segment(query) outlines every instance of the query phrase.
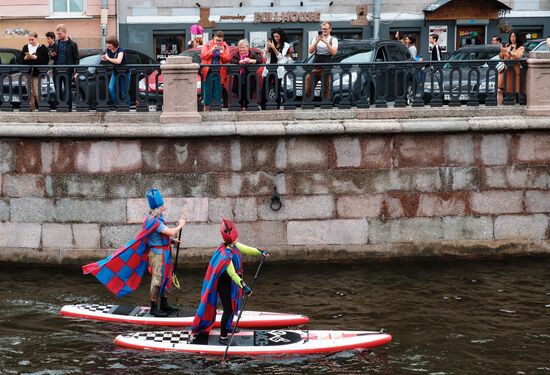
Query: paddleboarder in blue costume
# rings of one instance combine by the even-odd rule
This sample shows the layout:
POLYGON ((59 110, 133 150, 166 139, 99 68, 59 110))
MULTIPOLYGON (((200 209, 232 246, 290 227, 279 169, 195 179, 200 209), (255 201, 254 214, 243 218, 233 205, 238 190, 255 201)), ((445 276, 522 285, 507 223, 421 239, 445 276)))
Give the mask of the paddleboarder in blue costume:
POLYGON ((151 272, 150 302, 151 306, 150 314, 160 318, 176 312, 177 308, 169 304, 167 300, 167 292, 171 289, 173 268, 171 262, 170 241, 186 223, 185 219, 180 219, 177 226, 173 228, 167 226, 163 215, 165 207, 161 192, 157 189, 151 189, 145 194, 151 210, 145 218, 142 230, 135 239, 128 242, 113 254, 100 261, 83 266, 83 270, 85 274, 91 273, 112 292, 119 297, 126 295, 135 290, 139 285, 146 268, 151 272))
POLYGON ((223 312, 221 320, 220 343, 227 345, 228 341, 228 332, 231 328, 234 315, 238 313, 243 292, 247 295, 251 295, 252 291, 245 283, 242 277, 242 258, 240 254, 268 256, 268 252, 244 245, 237 242, 238 234, 235 224, 223 218, 220 225, 220 230, 223 242, 214 253, 211 258, 203 284, 200 303, 190 330, 196 336, 210 331, 215 320, 218 301, 218 295, 223 307, 223 312))

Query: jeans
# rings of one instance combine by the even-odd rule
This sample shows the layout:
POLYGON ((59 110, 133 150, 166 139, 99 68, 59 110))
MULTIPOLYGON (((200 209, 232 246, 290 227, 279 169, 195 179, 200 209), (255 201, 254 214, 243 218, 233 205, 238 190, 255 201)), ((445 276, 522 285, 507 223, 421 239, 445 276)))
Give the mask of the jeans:
POLYGON ((116 91, 116 82, 119 77, 119 89, 122 95, 122 98, 126 100, 129 108, 131 104, 130 97, 128 93, 128 86, 127 82, 129 82, 131 78, 131 72, 121 74, 117 74, 115 70, 111 76, 108 88, 110 97, 114 105, 118 105, 119 96, 116 91))
POLYGON ((205 106, 210 106, 213 98, 219 104, 221 100, 221 89, 220 76, 217 74, 211 73, 213 74, 208 73, 206 79, 202 84, 202 90, 203 102, 205 106))

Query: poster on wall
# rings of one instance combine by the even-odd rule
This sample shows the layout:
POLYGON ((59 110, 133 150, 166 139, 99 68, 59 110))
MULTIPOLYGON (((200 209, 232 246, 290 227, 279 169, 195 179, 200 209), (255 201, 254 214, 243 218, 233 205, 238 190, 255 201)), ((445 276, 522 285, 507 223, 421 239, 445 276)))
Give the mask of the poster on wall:
MULTIPOLYGON (((442 52, 447 52, 448 27, 444 25, 439 25, 441 26, 429 26, 429 35, 433 34, 437 34, 439 36, 438 43, 440 47, 442 52)), ((432 47, 428 42, 429 47, 429 51, 431 54, 432 47)))
POLYGON ((263 50, 264 50, 266 46, 267 36, 267 32, 263 31, 258 31, 260 32, 251 32, 249 33, 250 41, 250 47, 257 48, 263 50))

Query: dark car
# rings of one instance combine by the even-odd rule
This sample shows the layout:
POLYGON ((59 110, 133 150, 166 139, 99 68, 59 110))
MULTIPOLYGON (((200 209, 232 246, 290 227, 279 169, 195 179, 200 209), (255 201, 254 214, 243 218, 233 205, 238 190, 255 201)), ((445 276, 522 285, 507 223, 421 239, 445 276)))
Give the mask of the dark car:
POLYGON ((498 62, 490 63, 493 69, 489 70, 490 66, 489 63, 493 60, 498 60, 501 48, 501 44, 489 44, 487 45, 480 45, 463 47, 458 49, 451 54, 445 64, 440 69, 427 69, 424 84, 424 101, 429 102, 435 96, 442 96, 442 100, 446 102, 452 99, 457 99, 463 102, 469 100, 471 96, 477 96, 480 102, 484 102, 488 95, 494 95, 496 78, 495 73, 498 68, 498 62), (479 72, 479 80, 478 80, 475 72, 479 72), (469 74, 471 78, 471 82, 469 82, 469 74))
MULTIPOLYGON (((355 103, 367 95, 372 104, 378 96, 384 96, 386 100, 391 101, 405 93, 408 104, 413 100, 416 90, 412 73, 407 73, 402 69, 396 69, 390 64, 380 64, 374 71, 370 80, 366 78, 366 72, 362 71, 359 64, 372 63, 384 63, 391 62, 402 63, 415 61, 406 46, 396 41, 368 39, 364 40, 341 40, 338 44, 338 51, 332 59, 332 63, 352 64, 348 72, 344 73, 341 67, 335 66, 332 70, 332 102, 336 103, 345 98, 349 98, 351 103, 355 103)), ((303 95, 303 77, 304 69, 300 66, 295 69, 296 75, 296 87, 293 87, 291 75, 287 75, 285 82, 285 93, 287 97, 300 101, 303 95)), ((314 96, 316 100, 321 99, 320 83, 315 87, 314 96)), ((313 63, 314 54, 305 59, 303 63, 313 63)))
MULTIPOLYGON (((23 64, 20 50, 7 48, 0 48, 0 61, 2 66, 11 65, 10 69, 11 73, 11 98, 10 95, 10 79, 6 76, 3 77, 3 93, 2 100, 11 104, 14 108, 18 108, 22 102, 19 94, 20 90, 26 101, 28 97, 27 90, 27 75, 21 75, 21 72, 26 72, 28 68, 20 66, 23 64), (21 78, 21 90, 19 86, 21 78)), ((41 85, 41 91, 43 99, 49 96, 48 101, 53 108, 56 102, 55 86, 53 80, 53 76, 50 74, 42 78, 41 85)), ((79 49, 79 54, 81 58, 96 54, 101 53, 102 49, 91 48, 79 49)), ((2 72, 8 71, 3 69, 2 72)))
MULTIPOLYGON (((93 109, 101 102, 109 102, 108 91, 108 86, 110 75, 110 66, 113 65, 100 59, 104 53, 102 50, 90 50, 91 53, 81 54, 80 63, 81 66, 87 66, 87 69, 78 69, 79 77, 77 87, 80 99, 84 101, 93 109), (104 71, 101 67, 105 67, 104 71)), ((156 60, 140 52, 134 50, 124 49, 127 56, 127 63, 130 65, 145 65, 144 69, 139 69, 133 68, 129 88, 129 94, 132 105, 136 103, 136 75, 147 74, 151 74, 156 68, 153 66, 158 64, 156 60)))
POLYGON ((19 76, 16 72, 12 70, 12 66, 19 65, 21 64, 21 51, 16 49, 6 48, 0 48, 0 74, 2 78, 2 97, 0 98, 2 102, 12 102, 12 97, 15 96, 16 96, 18 100, 18 95, 14 95, 13 90, 10 98, 10 75, 12 80, 11 86, 14 87, 13 80, 17 81, 19 76))

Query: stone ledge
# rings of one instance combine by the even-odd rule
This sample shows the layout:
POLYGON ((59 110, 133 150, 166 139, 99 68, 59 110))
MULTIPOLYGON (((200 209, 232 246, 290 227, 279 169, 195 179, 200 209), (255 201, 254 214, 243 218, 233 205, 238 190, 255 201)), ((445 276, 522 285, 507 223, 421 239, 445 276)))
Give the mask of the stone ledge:
MULTIPOLYGON (((326 262, 347 264, 355 263, 397 262, 419 260, 438 260, 487 259, 496 258, 526 256, 550 256, 550 240, 526 241, 509 241, 474 240, 470 241, 409 242, 399 242, 388 244, 332 245, 321 246, 317 245, 277 246, 269 248, 270 252, 269 262, 277 264, 294 263, 305 261, 320 263, 326 262)), ((40 250, 29 248, 0 248, 0 262, 17 263, 48 264, 74 264, 81 265, 87 262, 98 260, 113 252, 111 250, 102 249, 54 250, 40 250)), ((178 264, 185 268, 204 269, 213 251, 213 247, 203 248, 187 248, 180 252, 178 264)), ((244 257, 244 263, 253 264, 258 261, 257 257, 244 257)))
POLYGON ((444 132, 491 131, 515 131, 539 129, 550 129, 550 118, 519 116, 510 117, 442 117, 402 119, 368 120, 361 119, 347 120, 304 120, 289 122, 242 122, 238 123, 224 122, 217 123, 205 122, 198 124, 173 124, 143 123, 138 116, 135 120, 137 124, 117 123, 71 123, 43 124, 23 122, 2 122, 0 117, 0 137, 63 138, 163 138, 180 137, 184 138, 197 137, 246 136, 263 136, 349 134, 440 133, 444 132))

